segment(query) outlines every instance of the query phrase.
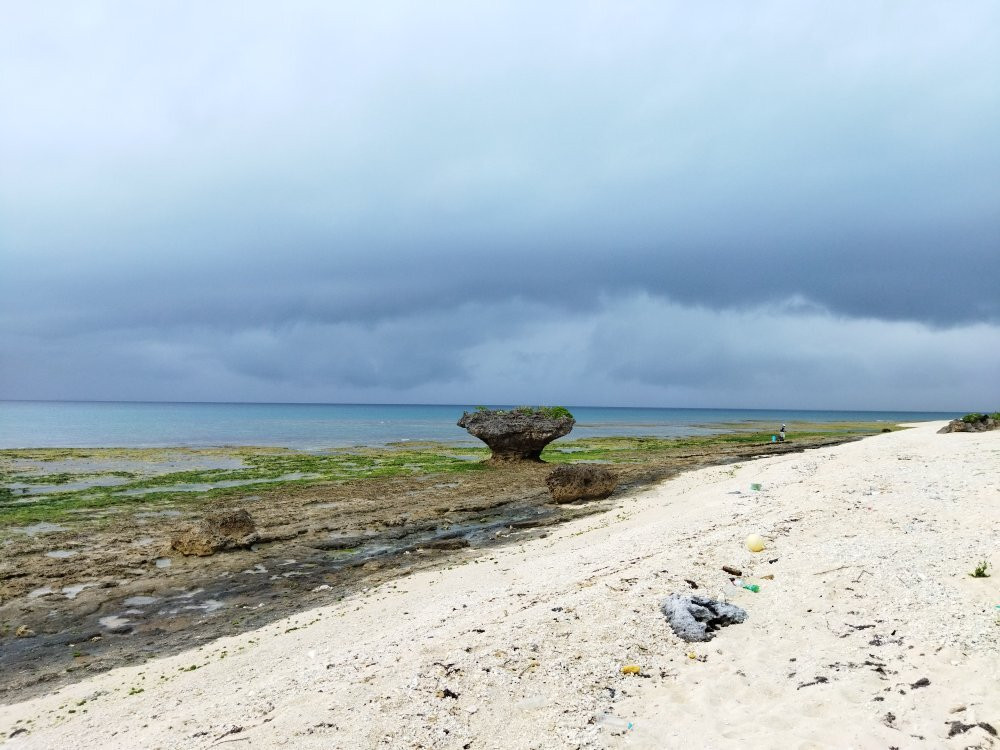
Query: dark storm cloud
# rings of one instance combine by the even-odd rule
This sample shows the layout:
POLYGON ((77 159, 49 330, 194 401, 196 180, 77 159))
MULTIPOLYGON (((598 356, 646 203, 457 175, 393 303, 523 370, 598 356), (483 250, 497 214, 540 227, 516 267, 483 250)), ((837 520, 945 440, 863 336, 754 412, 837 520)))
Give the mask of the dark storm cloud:
MULTIPOLYGON (((288 6, 83 3, 58 11, 26 6, 9 12, 0 32, 0 253, 0 327, 20 368, 5 375, 6 390, 23 397, 50 378, 49 396, 75 387, 54 360, 74 354, 90 382, 69 397, 104 387, 161 390, 180 360, 192 378, 187 394, 324 394, 318 383, 336 383, 356 394, 418 393, 435 401, 476 377, 475 357, 513 349, 540 318, 582 337, 590 324, 629 314, 631 299, 659 299, 658 314, 690 322, 684 310, 701 309, 749 322, 770 306, 793 321, 820 314, 865 338, 898 335, 879 320, 974 333, 981 344, 995 343, 1000 314, 1000 141, 993 132, 1000 117, 1000 9, 986 1, 963 4, 961 11, 935 3, 804 5, 779 2, 695 6, 685 3, 366 6, 302 1, 288 6)), ((712 383, 716 370, 694 343, 668 364, 654 347, 607 369, 609 387, 622 382, 712 383)), ((737 341, 706 334, 726 368, 733 368, 737 341)), ((816 353, 783 362, 788 369, 821 367, 816 353)), ((653 332, 659 321, 628 320, 635 331, 653 332)))

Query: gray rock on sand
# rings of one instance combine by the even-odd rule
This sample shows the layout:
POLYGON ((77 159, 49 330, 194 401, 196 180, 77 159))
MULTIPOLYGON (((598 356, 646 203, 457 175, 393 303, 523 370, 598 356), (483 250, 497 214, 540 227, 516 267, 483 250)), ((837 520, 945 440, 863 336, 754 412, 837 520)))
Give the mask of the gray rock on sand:
POLYGON ((464 413, 457 424, 485 443, 492 451, 490 461, 496 463, 508 463, 520 461, 541 462, 540 454, 548 443, 569 433, 576 421, 567 411, 565 415, 551 416, 542 409, 516 409, 512 410, 484 410, 464 413))
POLYGON ((970 422, 963 419, 959 419, 953 420, 939 430, 938 434, 944 434, 956 432, 979 432, 1000 429, 1000 422, 989 415, 985 414, 981 414, 979 419, 970 419, 970 422))
POLYGON ((259 537, 254 523, 247 510, 239 509, 206 515, 197 525, 174 534, 171 541, 171 548, 186 556, 209 556, 223 550, 246 548, 258 541, 259 537))
POLYGON ((556 467, 546 478, 546 483, 553 501, 557 503, 565 503, 606 498, 611 495, 617 485, 618 478, 615 473, 603 467, 586 464, 575 464, 556 467))
POLYGON ((661 610, 668 620, 674 633, 683 640, 689 642, 711 640, 718 629, 725 626, 744 622, 748 616, 747 612, 740 607, 699 596, 684 596, 672 594, 661 602, 661 610))

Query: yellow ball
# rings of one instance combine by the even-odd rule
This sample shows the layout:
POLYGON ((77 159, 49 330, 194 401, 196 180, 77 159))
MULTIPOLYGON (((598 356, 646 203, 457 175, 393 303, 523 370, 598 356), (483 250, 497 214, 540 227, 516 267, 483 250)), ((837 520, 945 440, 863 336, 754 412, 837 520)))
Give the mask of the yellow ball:
POLYGON ((747 549, 752 552, 759 552, 765 549, 765 543, 762 537, 755 534, 751 534, 746 537, 745 544, 747 549))

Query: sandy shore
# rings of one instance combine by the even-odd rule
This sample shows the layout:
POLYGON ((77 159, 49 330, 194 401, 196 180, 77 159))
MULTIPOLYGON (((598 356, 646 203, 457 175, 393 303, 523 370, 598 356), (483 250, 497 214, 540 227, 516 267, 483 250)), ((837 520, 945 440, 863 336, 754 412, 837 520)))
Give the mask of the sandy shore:
POLYGON ((183 654, 101 674, 43 697, 0 707, 0 734, 12 748, 376 747, 471 748, 684 747, 819 748, 1000 747, 1000 569, 991 578, 973 579, 966 574, 983 558, 1000 567, 1000 433, 935 435, 939 422, 831 448, 694 471, 621 501, 614 510, 555 528, 547 537, 483 556, 458 557, 445 569, 426 570, 239 636, 224 638, 183 654), (663 596, 691 590, 686 578, 699 584, 699 593, 726 598, 749 610, 748 622, 724 629, 710 644, 685 644, 671 632, 658 608, 663 596), (721 565, 737 566, 762 589, 756 594, 733 586, 721 565), (754 556, 741 546, 750 531, 765 537, 768 549, 754 556), (624 664, 640 664, 640 676, 620 674, 624 664))

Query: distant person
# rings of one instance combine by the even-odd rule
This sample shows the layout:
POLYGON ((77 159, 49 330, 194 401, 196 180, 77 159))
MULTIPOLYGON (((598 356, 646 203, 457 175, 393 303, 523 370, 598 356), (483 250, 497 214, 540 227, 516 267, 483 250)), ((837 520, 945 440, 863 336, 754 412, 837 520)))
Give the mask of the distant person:
POLYGON ((784 442, 786 438, 786 426, 783 422, 779 431, 778 438, 779 442, 784 442))

